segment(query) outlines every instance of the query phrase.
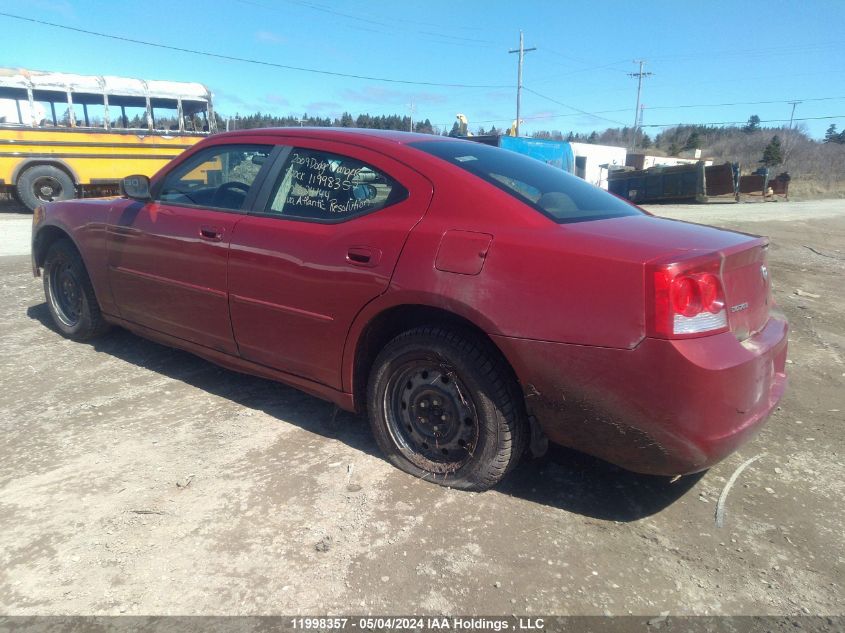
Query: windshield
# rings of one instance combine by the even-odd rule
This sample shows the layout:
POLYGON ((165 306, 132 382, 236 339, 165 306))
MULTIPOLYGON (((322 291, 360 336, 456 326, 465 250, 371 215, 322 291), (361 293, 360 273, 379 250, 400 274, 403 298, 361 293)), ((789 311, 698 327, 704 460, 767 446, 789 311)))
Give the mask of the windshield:
POLYGON ((560 169, 512 151, 470 142, 421 141, 409 145, 442 159, 492 184, 539 211, 558 223, 565 223, 639 215, 637 209, 602 190, 560 169))

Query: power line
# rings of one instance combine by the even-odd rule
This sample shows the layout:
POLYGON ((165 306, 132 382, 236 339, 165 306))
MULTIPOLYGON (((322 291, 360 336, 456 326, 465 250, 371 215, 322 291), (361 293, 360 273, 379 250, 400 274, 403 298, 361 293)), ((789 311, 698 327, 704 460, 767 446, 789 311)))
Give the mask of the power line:
MULTIPOLYGON (((731 125, 738 125, 747 123, 747 121, 724 121, 720 122, 690 123, 650 124, 642 126, 651 128, 660 127, 693 126, 708 126, 731 125)), ((795 121, 825 120, 845 118, 845 114, 843 115, 809 117, 786 119, 778 119, 760 120, 759 123, 789 123, 790 120, 795 121)))
POLYGON ((22 16, 0 12, 0 16, 75 32, 104 38, 185 53, 276 68, 316 74, 397 84, 441 87, 458 88, 478 88, 489 89, 512 88, 512 85, 493 85, 450 83, 417 81, 344 73, 319 69, 295 66, 254 59, 216 53, 157 43, 69 26, 22 16))
MULTIPOLYGON (((685 108, 712 107, 747 105, 776 104, 792 104, 792 100, 770 100, 766 101, 742 102, 713 104, 687 104, 656 106, 644 106, 646 110, 678 109, 685 108)), ((562 113, 560 114, 545 115, 530 117, 523 117, 523 120, 528 120, 562 118, 576 116, 580 113, 562 113)), ((845 100, 845 96, 840 97, 831 97, 807 98, 799 100, 799 102, 811 102, 837 100, 845 100)), ((628 112, 628 108, 620 108, 618 109, 606 110, 589 113, 592 115, 613 113, 628 112)), ((478 123, 492 123, 506 121, 506 118, 492 120, 478 121, 478 123)), ((736 123, 746 123, 743 121, 736 123)))
POLYGON ((620 72, 625 72, 618 68, 611 68, 629 60, 623 60, 615 62, 582 68, 546 77, 536 82, 539 83, 545 83, 575 74, 576 74, 598 70, 610 70, 620 72))
MULTIPOLYGON (((348 19, 355 22, 369 24, 379 28, 364 27, 357 25, 350 25, 353 29, 383 34, 385 26, 392 30, 396 28, 396 22, 404 22, 419 26, 430 28, 430 24, 426 24, 411 20, 395 18, 389 22, 372 18, 364 14, 355 14, 347 13, 325 6, 301 0, 285 0, 290 4, 303 7, 312 10, 348 19)), ((443 43, 467 46, 464 42, 470 43, 475 46, 480 46, 491 48, 501 44, 488 40, 452 35, 444 33, 411 29, 415 33, 457 41, 447 41, 443 43)), ((272 11, 285 11, 279 6, 269 6, 253 0, 237 0, 243 4, 253 6, 272 11)), ((455 28, 464 29, 469 27, 458 26, 455 28)))
MULTIPOLYGON (((579 112, 556 114, 546 114, 534 116, 526 116, 522 117, 522 121, 564 118, 584 115, 584 112, 579 111, 579 112)), ((598 114, 625 112, 630 111, 627 107, 623 109, 607 110, 591 113, 587 113, 591 116, 598 114)), ((475 121, 475 123, 486 123, 509 122, 513 119, 505 118, 498 119, 494 119, 475 121)))
MULTIPOLYGON (((746 56, 789 54, 793 54, 797 52, 812 51, 841 47, 841 42, 831 42, 790 46, 783 46, 752 49, 738 49, 708 52, 705 56, 708 58, 739 55, 746 56)), ((674 54, 670 56, 661 56, 651 57, 652 60, 659 60, 672 61, 686 59, 700 59, 702 55, 695 53, 684 55, 680 55, 674 54)))
MULTIPOLYGON (((346 13, 318 4, 304 0, 286 0, 287 3, 295 4, 315 10, 324 12, 352 19, 365 21, 386 26, 394 27, 396 22, 403 22, 407 24, 429 28, 431 25, 431 21, 421 21, 395 16, 391 16, 388 22, 367 18, 373 18, 372 14, 355 13, 357 14, 346 13)), ((462 25, 449 22, 449 28, 468 31, 482 31, 483 27, 462 25)), ((469 41, 488 43, 499 46, 499 42, 474 38, 465 38, 469 41)), ((261 5, 253 0, 239 0, 257 6, 265 6, 265 8, 275 8, 261 5)), ((459 37, 457 36, 447 36, 450 37, 459 37)))
MULTIPOLYGON (((746 105, 784 104, 791 104, 793 100, 769 100, 767 101, 739 102, 730 103, 708 104, 687 104, 668 106, 651 106, 646 109, 650 110, 667 109, 693 108, 704 107, 720 107, 746 105)), ((830 97, 802 99, 798 102, 807 102, 837 100, 845 100, 845 95, 838 97, 830 97)))
POLYGON ((523 87, 523 89, 539 97, 567 108, 575 111, 578 113, 624 126, 625 124, 617 120, 611 119, 605 117, 599 116, 595 113, 591 113, 572 106, 537 92, 527 87, 523 87))

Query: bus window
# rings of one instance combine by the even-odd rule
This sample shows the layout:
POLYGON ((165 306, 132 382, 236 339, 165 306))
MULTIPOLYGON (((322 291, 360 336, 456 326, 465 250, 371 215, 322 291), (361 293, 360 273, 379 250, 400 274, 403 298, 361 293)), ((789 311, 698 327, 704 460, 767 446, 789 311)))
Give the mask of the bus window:
POLYGON ((21 103, 17 99, 0 97, 0 123, 9 124, 16 124, 20 125, 30 122, 27 120, 20 120, 25 116, 28 111, 28 102, 25 104, 26 108, 23 108, 21 103))
POLYGON ((113 96, 109 95, 109 114, 110 124, 112 128, 121 129, 148 129, 147 114, 147 103, 146 98, 142 97, 122 96, 113 96))
POLYGON ((82 105, 74 103, 70 108, 66 102, 53 102, 52 109, 49 116, 45 118, 49 121, 52 117, 52 112, 54 109, 56 116, 56 120, 55 127, 63 128, 74 127, 79 127, 84 125, 84 110, 82 105), (71 115, 72 111, 73 117, 71 115))
POLYGON ((101 128, 105 127, 105 114, 104 99, 103 95, 75 93, 72 96, 74 104, 74 110, 76 117, 76 126, 86 128, 101 128))
POLYGON ((156 98, 151 100, 152 113, 154 129, 161 131, 179 131, 178 101, 174 99, 162 99, 156 98))
POLYGON ((33 120, 36 125, 40 127, 55 127, 58 125, 63 113, 67 108, 67 93, 47 90, 33 90, 33 120))
POLYGON ((185 130, 192 132, 208 132, 207 103, 202 103, 183 101, 183 114, 185 130))
POLYGON ((112 128, 123 129, 148 129, 146 114, 146 107, 142 108, 135 106, 125 106, 115 107, 110 104, 110 119, 112 128))

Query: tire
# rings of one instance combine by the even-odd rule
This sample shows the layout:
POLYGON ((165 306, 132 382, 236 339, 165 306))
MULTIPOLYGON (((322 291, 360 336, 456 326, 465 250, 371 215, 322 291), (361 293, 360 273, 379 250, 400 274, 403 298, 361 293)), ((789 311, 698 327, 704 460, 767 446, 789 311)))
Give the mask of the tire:
POLYGON ((18 176, 16 187, 17 196, 24 205, 32 211, 39 206, 55 200, 65 200, 74 198, 76 193, 73 181, 66 172, 54 166, 48 165, 37 165, 26 169, 18 176))
POLYGON ((59 331, 67 338, 78 341, 86 341, 105 332, 109 328, 103 318, 90 280, 80 255, 73 244, 68 239, 59 239, 48 248, 43 269, 44 288, 47 305, 53 321, 59 331))
POLYGON ((388 460, 397 467, 415 476, 457 489, 481 491, 496 485, 518 462, 525 450, 528 428, 522 397, 510 369, 489 344, 471 332, 437 327, 421 327, 404 332, 388 343, 375 360, 368 385, 368 407, 370 422, 376 441, 388 460))

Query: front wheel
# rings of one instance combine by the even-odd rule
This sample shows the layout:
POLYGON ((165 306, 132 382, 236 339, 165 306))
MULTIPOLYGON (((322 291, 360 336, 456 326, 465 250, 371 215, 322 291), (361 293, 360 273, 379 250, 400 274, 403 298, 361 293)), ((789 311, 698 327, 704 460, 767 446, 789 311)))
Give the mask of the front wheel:
POLYGON ((519 460, 524 451, 527 425, 520 395, 510 369, 489 345, 471 332, 424 326, 404 332, 388 343, 375 362, 369 383, 368 404, 370 421, 376 440, 389 461, 408 473, 449 487, 481 491, 496 485, 519 460))
POLYGON ((93 288, 81 257, 72 243, 65 239, 60 239, 51 245, 46 256, 43 271, 44 287, 48 308, 56 326, 62 334, 71 339, 79 341, 87 340, 107 330, 107 325, 102 317, 93 288))
POLYGON ((70 199, 75 197, 75 189, 73 181, 69 175, 63 170, 51 165, 37 165, 24 170, 18 178, 16 190, 20 201, 32 211, 39 206, 53 201, 70 199))

